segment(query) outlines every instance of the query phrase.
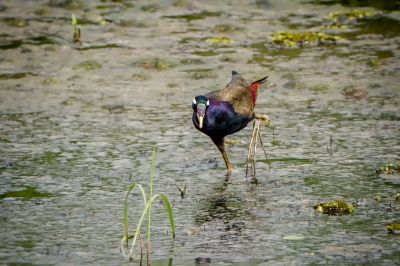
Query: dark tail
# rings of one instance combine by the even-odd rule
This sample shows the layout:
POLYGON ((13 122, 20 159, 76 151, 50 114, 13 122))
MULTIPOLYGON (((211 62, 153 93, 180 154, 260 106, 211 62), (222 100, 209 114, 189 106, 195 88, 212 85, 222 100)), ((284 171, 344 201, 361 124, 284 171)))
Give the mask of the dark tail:
POLYGON ((269 76, 266 76, 258 80, 253 82, 250 86, 252 86, 254 84, 261 84, 267 81, 268 77, 269 76))

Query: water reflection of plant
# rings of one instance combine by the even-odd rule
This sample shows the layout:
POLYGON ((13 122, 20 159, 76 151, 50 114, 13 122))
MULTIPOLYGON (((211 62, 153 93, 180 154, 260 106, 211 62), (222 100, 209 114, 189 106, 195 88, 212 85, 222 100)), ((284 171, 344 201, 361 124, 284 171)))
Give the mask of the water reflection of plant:
POLYGON ((167 198, 164 194, 157 194, 153 195, 153 190, 154 178, 155 166, 156 150, 154 147, 153 151, 151 168, 150 183, 150 190, 147 198, 144 188, 138 183, 132 183, 128 188, 125 199, 124 206, 124 235, 121 241, 121 249, 123 252, 124 256, 128 257, 132 260, 134 253, 134 248, 136 244, 138 237, 140 237, 141 244, 141 248, 140 265, 142 264, 143 252, 143 244, 140 231, 146 216, 147 216, 147 225, 146 229, 147 243, 147 265, 150 265, 150 256, 151 246, 150 242, 151 236, 151 215, 152 205, 155 199, 160 197, 164 203, 169 217, 171 228, 173 238, 175 238, 175 233, 174 220, 171 206, 167 198), (124 246, 126 243, 126 247, 128 250, 128 242, 130 238, 129 234, 128 223, 128 198, 130 194, 135 188, 139 188, 143 199, 144 207, 136 228, 134 232, 132 244, 131 249, 126 254, 124 246))

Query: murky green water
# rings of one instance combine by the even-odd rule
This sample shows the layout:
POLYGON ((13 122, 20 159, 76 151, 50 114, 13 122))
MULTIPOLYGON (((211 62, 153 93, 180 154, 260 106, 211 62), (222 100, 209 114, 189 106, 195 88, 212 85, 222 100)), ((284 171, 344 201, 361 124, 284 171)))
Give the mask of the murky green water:
MULTIPOLYGON (((398 235, 387 234, 383 225, 400 221, 400 203, 393 197, 400 189, 400 176, 379 176, 374 170, 383 164, 400 159, 399 66, 400 62, 399 5, 391 1, 342 1, 168 1, 156 2, 51 0, 47 1, 2 1, 0 5, 0 231, 0 263, 7 265, 114 265, 129 264, 118 249, 123 230, 123 202, 127 185, 136 179, 147 185, 152 145, 158 147, 155 190, 169 195, 176 219, 177 238, 172 242, 163 207, 158 203, 154 208, 152 265, 245 265, 350 264, 393 265, 400 261, 398 235), (270 168, 259 149, 257 168, 259 185, 251 185, 245 178, 245 161, 251 126, 230 138, 244 141, 228 147, 228 154, 235 167, 233 175, 226 180, 224 163, 210 139, 192 128, 190 103, 194 96, 223 86, 230 80, 230 70, 236 70, 250 80, 269 74, 269 84, 259 94, 257 112, 267 114, 272 118, 272 126, 262 132, 271 162, 270 168), (271 44, 271 34, 277 31, 322 31, 342 38, 336 44, 314 45, 288 49, 271 44), (353 215, 332 217, 314 213, 313 205, 336 199, 359 203, 353 215), (334 28, 326 18, 332 12, 356 9, 382 12, 378 16, 358 21, 340 21, 344 26, 334 28), (80 22, 82 46, 72 43, 71 13, 76 14, 80 22), (224 36, 234 42, 213 44, 206 39, 224 36), (186 199, 182 199, 176 186, 187 185, 186 199)), ((132 206, 138 202, 137 195, 132 197, 132 206)), ((132 212, 131 227, 138 212, 132 212)))

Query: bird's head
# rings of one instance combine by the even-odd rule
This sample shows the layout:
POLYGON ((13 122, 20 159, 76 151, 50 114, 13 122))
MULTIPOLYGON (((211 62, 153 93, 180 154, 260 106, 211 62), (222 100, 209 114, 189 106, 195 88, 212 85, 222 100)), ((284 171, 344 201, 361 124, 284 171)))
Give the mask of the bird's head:
POLYGON ((209 105, 209 101, 207 97, 203 96, 197 96, 193 99, 192 106, 192 107, 194 111, 196 114, 200 130, 203 126, 203 121, 206 114, 206 110, 209 105))

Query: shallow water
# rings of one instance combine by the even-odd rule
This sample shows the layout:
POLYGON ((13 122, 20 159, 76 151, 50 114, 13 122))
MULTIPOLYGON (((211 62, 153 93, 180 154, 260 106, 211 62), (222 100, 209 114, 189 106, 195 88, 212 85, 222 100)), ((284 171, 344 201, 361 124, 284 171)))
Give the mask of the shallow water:
MULTIPOLYGON (((150 170, 152 146, 157 146, 155 191, 165 193, 171 201, 176 221, 177 238, 172 241, 163 205, 157 203, 154 208, 152 265, 208 265, 357 264, 392 265, 400 260, 398 235, 387 234, 383 224, 398 222, 400 205, 393 197, 399 190, 399 176, 379 176, 374 170, 383 164, 400 160, 399 63, 399 7, 368 0, 370 8, 381 8, 383 13, 378 24, 375 19, 357 23, 349 22, 347 29, 327 31, 343 38, 336 44, 287 49, 273 46, 270 36, 275 31, 318 31, 329 13, 356 8, 340 5, 340 1, 241 1, 218 2, 164 1, 160 3, 117 1, 53 1, 3 1, 0 6, 0 152, 0 226, 1 230, 0 263, 12 265, 129 264, 118 248, 123 232, 123 202, 127 186, 136 179, 146 186, 150 170), (191 120, 191 101, 194 96, 222 87, 230 80, 230 70, 236 70, 250 81, 269 74, 269 83, 259 92, 257 112, 271 116, 272 126, 262 132, 271 163, 270 168, 260 149, 256 166, 259 185, 251 185, 245 177, 245 161, 251 126, 229 138, 243 141, 228 147, 228 154, 236 169, 227 180, 223 160, 209 138, 194 129, 191 120), (356 211, 350 216, 326 216, 315 213, 313 207, 320 202, 337 199, 359 203, 356 211), (72 43, 71 12, 81 21, 82 45, 72 43), (368 93, 359 99, 343 93, 343 89, 351 87, 368 93), (221 36, 231 39, 234 43, 214 44, 205 40, 221 36), (187 184, 186 198, 182 199, 176 185, 182 187, 187 184)), ((138 214, 139 195, 133 195, 131 203, 131 229, 138 214)))

